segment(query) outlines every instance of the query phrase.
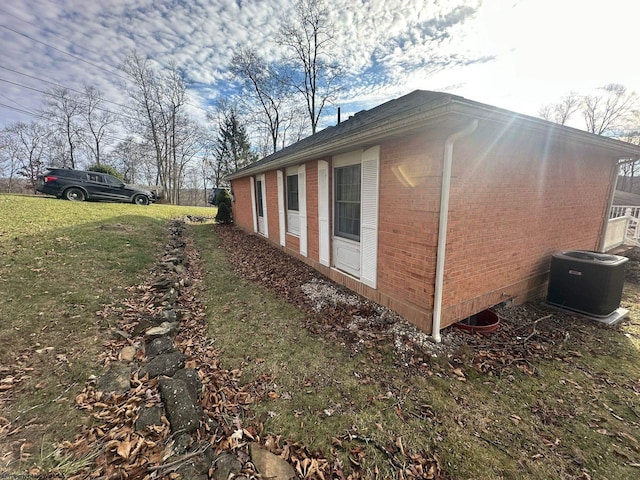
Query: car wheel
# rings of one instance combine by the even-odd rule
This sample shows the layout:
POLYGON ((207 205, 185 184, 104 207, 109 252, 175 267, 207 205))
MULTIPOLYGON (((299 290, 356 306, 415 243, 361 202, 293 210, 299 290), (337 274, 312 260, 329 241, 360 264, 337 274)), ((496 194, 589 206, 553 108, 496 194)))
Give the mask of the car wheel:
POLYGON ((63 196, 66 200, 73 201, 78 201, 80 202, 85 200, 85 194, 81 189, 77 188, 70 188, 66 190, 65 190, 63 194, 63 196))
POLYGON ((148 205, 149 201, 149 199, 144 195, 136 195, 133 199, 133 203, 134 203, 138 205, 148 205))

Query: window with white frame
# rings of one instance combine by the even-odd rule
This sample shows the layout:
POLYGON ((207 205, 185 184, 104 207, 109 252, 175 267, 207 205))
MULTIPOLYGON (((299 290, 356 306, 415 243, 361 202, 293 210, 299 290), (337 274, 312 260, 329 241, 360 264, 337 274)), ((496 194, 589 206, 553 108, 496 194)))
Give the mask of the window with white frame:
POLYGON ((292 170, 297 173, 291 173, 287 172, 286 181, 286 199, 287 221, 287 231, 292 234, 299 235, 300 233, 299 204, 299 187, 297 169, 292 170))
POLYGON ((355 164, 334 169, 334 235, 340 237, 356 241, 360 241, 361 202, 361 164, 355 164))

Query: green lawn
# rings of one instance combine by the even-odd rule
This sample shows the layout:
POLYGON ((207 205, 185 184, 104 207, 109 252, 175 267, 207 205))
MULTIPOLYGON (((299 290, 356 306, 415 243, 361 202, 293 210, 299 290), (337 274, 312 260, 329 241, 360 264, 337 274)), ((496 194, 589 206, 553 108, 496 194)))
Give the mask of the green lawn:
POLYGON ((74 408, 74 398, 92 374, 98 374, 102 368, 96 361, 110 321, 95 314, 104 304, 118 303, 126 297, 126 288, 143 280, 147 271, 163 248, 166 223, 168 219, 189 214, 207 216, 215 214, 215 209, 178 207, 163 205, 140 206, 127 204, 92 203, 76 203, 45 197, 0 195, 0 317, 4 326, 0 331, 0 376, 4 390, 0 390, 0 470, 21 471, 32 464, 49 466, 51 454, 61 439, 72 439, 87 416, 74 408))

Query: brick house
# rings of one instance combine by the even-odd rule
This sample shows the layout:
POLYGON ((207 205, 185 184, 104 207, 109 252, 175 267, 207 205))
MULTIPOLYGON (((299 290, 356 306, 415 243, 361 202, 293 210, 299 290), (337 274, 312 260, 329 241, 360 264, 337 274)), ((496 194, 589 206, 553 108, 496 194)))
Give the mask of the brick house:
POLYGON ((640 158, 640 147, 443 93, 416 91, 358 114, 344 122, 321 131, 230 175, 235 224, 249 232, 256 232, 334 280, 372 300, 391 308, 439 341, 440 329, 489 307, 510 300, 518 303, 544 294, 552 252, 569 249, 600 250, 620 161, 640 158))

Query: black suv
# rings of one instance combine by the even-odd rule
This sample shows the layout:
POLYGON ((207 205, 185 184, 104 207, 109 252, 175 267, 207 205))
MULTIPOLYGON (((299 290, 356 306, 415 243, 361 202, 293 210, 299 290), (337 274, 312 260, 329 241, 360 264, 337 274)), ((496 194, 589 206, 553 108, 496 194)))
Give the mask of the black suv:
POLYGON ((141 205, 147 205, 156 199, 152 192, 124 184, 119 178, 103 173, 61 168, 49 168, 44 174, 39 176, 37 181, 36 190, 40 192, 73 201, 95 200, 125 202, 129 202, 141 205))

